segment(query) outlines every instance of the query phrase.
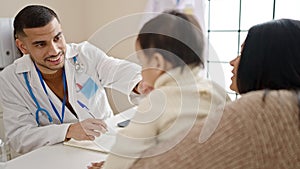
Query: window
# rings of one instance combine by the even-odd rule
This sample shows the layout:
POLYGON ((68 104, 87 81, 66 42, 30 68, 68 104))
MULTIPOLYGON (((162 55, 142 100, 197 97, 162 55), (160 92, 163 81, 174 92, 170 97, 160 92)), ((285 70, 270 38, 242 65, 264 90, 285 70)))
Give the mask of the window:
POLYGON ((232 74, 231 72, 232 68, 228 63, 240 53, 240 47, 247 35, 247 31, 251 26, 274 19, 287 18, 300 20, 300 14, 298 9, 300 6, 300 0, 207 0, 206 23, 208 33, 207 36, 209 44, 209 56, 207 59, 207 76, 225 88, 232 99, 235 99, 239 96, 235 92, 229 89, 232 74))

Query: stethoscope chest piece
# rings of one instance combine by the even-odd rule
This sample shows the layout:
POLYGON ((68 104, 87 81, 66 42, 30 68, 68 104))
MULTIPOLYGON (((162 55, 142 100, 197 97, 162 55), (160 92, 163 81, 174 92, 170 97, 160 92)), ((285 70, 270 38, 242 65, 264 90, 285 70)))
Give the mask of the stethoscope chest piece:
POLYGON ((83 64, 78 62, 77 57, 76 55, 74 58, 73 56, 73 60, 75 65, 75 71, 79 73, 82 73, 84 70, 84 65, 83 64))
POLYGON ((75 62, 75 68, 76 72, 82 73, 84 70, 84 65, 79 63, 78 64, 78 60, 76 64, 75 62))

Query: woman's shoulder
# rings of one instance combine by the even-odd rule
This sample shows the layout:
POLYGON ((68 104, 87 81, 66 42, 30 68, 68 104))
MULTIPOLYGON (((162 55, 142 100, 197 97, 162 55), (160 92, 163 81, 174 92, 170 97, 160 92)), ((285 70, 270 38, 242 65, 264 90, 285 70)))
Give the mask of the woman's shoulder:
POLYGON ((279 116, 281 117, 289 114, 284 112, 288 112, 292 115, 298 113, 298 106, 297 97, 295 92, 287 90, 258 90, 260 91, 255 91, 244 94, 237 100, 226 104, 224 110, 225 114, 230 115, 234 114, 247 119, 252 118, 256 119, 261 117, 264 118, 268 116, 279 116))
POLYGON ((241 95, 241 98, 229 104, 235 105, 239 105, 237 104, 243 105, 247 105, 255 103, 259 104, 262 103, 266 103, 270 104, 271 103, 280 101, 281 102, 285 102, 291 100, 295 100, 295 93, 294 91, 286 90, 257 90, 259 91, 254 91, 246 93, 241 95))

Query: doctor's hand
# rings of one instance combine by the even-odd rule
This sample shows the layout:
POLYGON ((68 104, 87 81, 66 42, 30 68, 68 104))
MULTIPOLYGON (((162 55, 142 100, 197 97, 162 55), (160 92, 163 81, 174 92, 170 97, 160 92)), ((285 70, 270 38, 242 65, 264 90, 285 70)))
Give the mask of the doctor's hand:
POLYGON ((107 130, 107 126, 103 120, 90 118, 80 122, 76 123, 70 125, 66 135, 66 139, 68 139, 72 138, 76 140, 95 140, 95 137, 98 137, 102 134, 100 133, 105 133, 107 130))

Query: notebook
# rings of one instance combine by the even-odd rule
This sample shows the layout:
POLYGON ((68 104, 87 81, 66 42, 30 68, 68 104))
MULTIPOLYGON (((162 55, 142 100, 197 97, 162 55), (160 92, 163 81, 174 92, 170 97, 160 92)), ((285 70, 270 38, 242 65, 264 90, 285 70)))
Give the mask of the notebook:
POLYGON ((65 141, 63 144, 67 146, 71 146, 101 152, 106 153, 110 152, 110 151, 116 140, 116 136, 118 131, 122 128, 118 128, 117 124, 125 120, 131 119, 136 111, 136 107, 133 107, 117 115, 112 117, 105 120, 105 122, 107 125, 108 132, 104 133, 106 134, 101 134, 101 136, 94 139, 96 140, 92 141, 83 140, 85 141, 79 141, 72 139, 68 140, 70 141, 65 141))
POLYGON ((69 146, 86 149, 90 150, 97 151, 104 153, 109 153, 116 140, 116 135, 112 134, 103 134, 99 137, 95 138, 95 140, 93 141, 86 140, 80 141, 78 141, 74 139, 70 139, 69 141, 66 141, 62 144, 69 146))

